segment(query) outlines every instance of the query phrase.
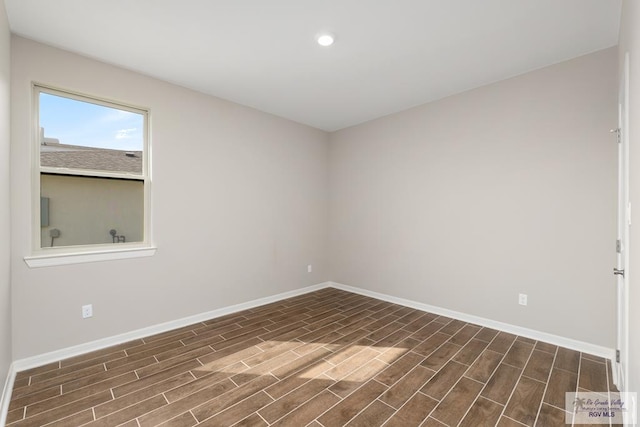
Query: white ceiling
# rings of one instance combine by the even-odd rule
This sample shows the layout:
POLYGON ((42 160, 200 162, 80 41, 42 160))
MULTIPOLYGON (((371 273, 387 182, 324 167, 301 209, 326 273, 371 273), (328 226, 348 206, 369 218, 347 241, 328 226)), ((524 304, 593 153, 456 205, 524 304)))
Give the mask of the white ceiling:
POLYGON ((327 131, 333 131, 617 44, 622 0, 233 0, 5 0, 11 29, 16 34, 255 108, 327 131), (336 35, 336 43, 328 49, 315 44, 316 33, 328 30, 336 35))

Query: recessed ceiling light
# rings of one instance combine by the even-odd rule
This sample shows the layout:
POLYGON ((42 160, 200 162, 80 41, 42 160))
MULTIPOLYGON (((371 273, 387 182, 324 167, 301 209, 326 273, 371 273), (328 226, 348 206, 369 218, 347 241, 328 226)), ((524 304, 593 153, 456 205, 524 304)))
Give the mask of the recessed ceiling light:
POLYGON ((322 34, 320 34, 317 38, 317 43, 322 46, 325 47, 331 46, 334 42, 334 36, 330 34, 326 33, 322 34))

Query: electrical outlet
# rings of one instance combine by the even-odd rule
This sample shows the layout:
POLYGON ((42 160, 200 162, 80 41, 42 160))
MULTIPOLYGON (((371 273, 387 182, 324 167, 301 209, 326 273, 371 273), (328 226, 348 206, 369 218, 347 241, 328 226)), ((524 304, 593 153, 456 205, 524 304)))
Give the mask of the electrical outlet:
POLYGON ((87 318, 89 318, 93 316, 93 311, 92 304, 87 304, 89 305, 83 305, 82 308, 82 317, 86 319, 87 318))
POLYGON ((525 294, 519 294, 519 300, 518 300, 520 305, 527 306, 527 295, 525 294))
POLYGON ((312 266, 310 263, 307 267, 308 274, 309 273, 313 272, 312 271, 312 266))

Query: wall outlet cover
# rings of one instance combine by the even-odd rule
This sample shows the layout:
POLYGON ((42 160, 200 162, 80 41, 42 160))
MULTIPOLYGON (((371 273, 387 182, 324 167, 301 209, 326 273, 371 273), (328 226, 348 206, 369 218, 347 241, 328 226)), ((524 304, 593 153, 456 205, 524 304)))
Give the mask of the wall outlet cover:
POLYGON ((87 304, 89 305, 83 305, 82 308, 82 317, 86 319, 87 318, 89 318, 93 316, 93 311, 92 304, 87 304))
POLYGON ((520 305, 527 306, 527 295, 525 294, 519 294, 519 300, 518 300, 520 305))

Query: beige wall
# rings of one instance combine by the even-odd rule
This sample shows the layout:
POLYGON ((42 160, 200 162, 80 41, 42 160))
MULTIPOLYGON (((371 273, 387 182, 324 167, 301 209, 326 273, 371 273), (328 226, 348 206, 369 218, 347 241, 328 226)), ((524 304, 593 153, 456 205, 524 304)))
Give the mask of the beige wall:
POLYGON ((119 180, 57 175, 42 175, 40 196, 49 198, 49 226, 41 228, 41 247, 51 247, 50 229, 60 229, 60 236, 54 240, 54 247, 63 246, 114 243, 109 231, 114 228, 119 236, 124 236, 127 242, 142 242, 144 238, 144 182, 136 180, 119 180))
POLYGON ((615 237, 616 147, 607 131, 616 124, 616 49, 609 49, 335 133, 331 135, 269 115, 14 36, 12 43, 12 256, 14 357, 18 359, 329 280, 609 347, 615 344, 612 241, 615 237), (159 252, 151 258, 29 269, 22 260, 30 251, 30 82, 34 81, 151 108, 152 126, 153 185, 152 208, 154 237, 159 252), (81 320, 80 305, 94 303, 94 318, 81 320), (517 293, 529 294, 529 307, 517 306, 517 293), (314 264, 314 273, 306 273, 306 264, 314 264))
POLYGON ((13 224, 12 261, 14 357, 18 359, 58 349, 318 283, 329 280, 326 264, 328 134, 241 106, 14 36, 12 40, 12 171, 11 175, 13 224), (153 164, 152 205, 154 239, 158 249, 155 256, 148 258, 29 269, 22 258, 30 253, 30 166, 31 85, 33 81, 150 108, 153 164), (81 304, 94 304, 94 318, 82 320, 81 304), (307 273, 307 264, 313 264, 313 273, 307 273))
POLYGON ((616 48, 611 48, 334 133, 330 145, 330 262, 333 281, 611 348, 615 345, 615 282, 611 272, 614 262, 616 187, 616 145, 608 131, 616 124, 616 48), (518 306, 518 293, 528 294, 528 307, 518 306))
POLYGON ((10 36, 4 4, 4 0, 0 4, 0 227, 3 231, 3 237, 0 241, 0 394, 12 359, 11 314, 10 258, 10 245, 11 231, 9 203, 10 199, 9 171, 10 167, 10 148, 9 144, 10 134, 9 96, 10 88, 10 36))
MULTIPOLYGON (((636 0, 624 0, 620 33, 619 54, 619 64, 623 64, 625 53, 629 52, 630 64, 629 126, 630 174, 630 199, 632 205, 630 235, 630 265, 626 267, 629 275, 629 335, 630 339, 628 372, 629 380, 627 391, 640 392, 640 336, 637 329, 640 324, 640 311, 637 307, 640 303, 640 228, 636 225, 640 223, 640 168, 636 165, 640 165, 640 89, 640 6, 636 0)), ((619 72, 624 71, 621 66, 619 72)))

